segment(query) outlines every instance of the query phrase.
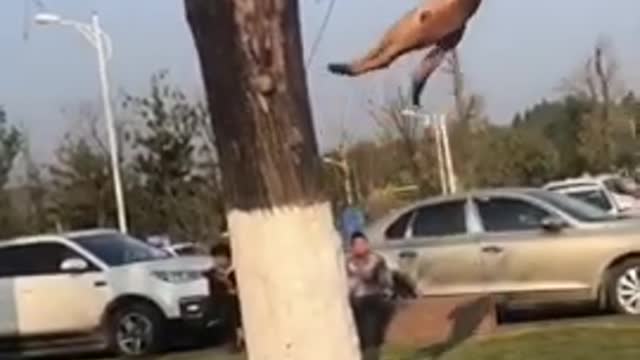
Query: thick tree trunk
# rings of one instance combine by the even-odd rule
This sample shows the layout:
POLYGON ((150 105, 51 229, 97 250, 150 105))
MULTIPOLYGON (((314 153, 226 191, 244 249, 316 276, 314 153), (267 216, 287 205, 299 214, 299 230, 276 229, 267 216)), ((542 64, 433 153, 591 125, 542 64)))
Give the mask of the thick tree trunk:
POLYGON ((355 333, 346 295, 346 282, 339 239, 332 225, 330 207, 321 189, 321 168, 312 122, 302 57, 297 0, 185 0, 187 15, 199 54, 220 160, 228 210, 229 228, 237 271, 249 357, 262 360, 354 360, 359 358, 355 333))

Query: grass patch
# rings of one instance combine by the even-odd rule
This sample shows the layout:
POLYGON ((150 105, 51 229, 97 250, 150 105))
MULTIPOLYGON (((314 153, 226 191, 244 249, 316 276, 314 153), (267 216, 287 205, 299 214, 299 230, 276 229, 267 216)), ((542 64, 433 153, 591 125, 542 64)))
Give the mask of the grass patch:
POLYGON ((640 359, 640 328, 611 328, 576 327, 560 329, 550 329, 473 341, 468 342, 448 351, 438 358, 430 355, 428 350, 401 357, 390 357, 389 360, 424 360, 428 359, 449 360, 599 360, 606 359, 625 360, 640 359))

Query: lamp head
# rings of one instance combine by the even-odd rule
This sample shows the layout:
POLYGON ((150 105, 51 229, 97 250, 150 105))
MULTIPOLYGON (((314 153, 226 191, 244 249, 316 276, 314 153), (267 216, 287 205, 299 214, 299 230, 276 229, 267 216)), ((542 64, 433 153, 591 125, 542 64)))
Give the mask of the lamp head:
POLYGON ((62 22, 62 18, 58 15, 57 14, 45 13, 38 13, 34 18, 35 22, 40 25, 45 25, 58 24, 62 22))

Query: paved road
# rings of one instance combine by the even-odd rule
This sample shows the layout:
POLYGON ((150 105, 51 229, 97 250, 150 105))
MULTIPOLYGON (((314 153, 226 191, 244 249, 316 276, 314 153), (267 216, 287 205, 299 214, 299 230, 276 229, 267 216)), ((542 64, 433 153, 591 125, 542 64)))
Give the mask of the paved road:
MULTIPOLYGON (((512 314, 508 322, 500 325, 495 335, 500 335, 531 331, 543 328, 549 328, 571 326, 593 326, 595 325, 603 327, 616 326, 614 327, 627 326, 640 327, 640 317, 624 316, 606 314, 587 308, 583 309, 576 309, 570 310, 564 309, 548 312, 517 312, 512 314)), ((232 356, 223 350, 216 348, 210 349, 191 351, 179 351, 154 358, 154 360, 243 360, 243 356, 232 356)), ((72 360, 117 360, 115 359, 106 359, 86 358, 72 360)))
MULTIPOLYGON (((207 350, 183 351, 179 351, 160 356, 153 357, 153 360, 243 360, 243 357, 239 356, 233 356, 219 349, 205 349, 207 350)), ((79 357, 72 360, 118 360, 116 359, 108 359, 92 357, 79 357)))

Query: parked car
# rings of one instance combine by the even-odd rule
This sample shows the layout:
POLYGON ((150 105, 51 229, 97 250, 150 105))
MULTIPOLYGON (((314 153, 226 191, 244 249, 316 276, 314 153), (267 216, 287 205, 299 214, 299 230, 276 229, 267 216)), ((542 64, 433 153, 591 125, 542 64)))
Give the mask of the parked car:
POLYGON ((552 182, 544 186, 544 189, 556 192, 570 196, 579 200, 584 201, 605 211, 613 215, 621 214, 624 210, 618 203, 611 192, 601 183, 592 179, 570 179, 566 180, 552 182))
POLYGON ((543 187, 547 190, 562 193, 589 203, 602 209, 614 215, 623 215, 640 216, 640 202, 636 198, 633 191, 624 183, 623 179, 613 175, 604 175, 596 177, 586 177, 556 181, 549 183, 543 187))
POLYGON ((604 174, 596 177, 596 178, 603 183, 606 188, 614 194, 614 196, 619 197, 622 205, 635 208, 640 207, 638 200, 640 200, 640 189, 637 183, 631 178, 613 174, 604 174))
POLYGON ((94 230, 60 235, 43 235, 0 242, 0 344, 6 345, 1 351, 12 351, 12 345, 19 344, 21 355, 76 351, 91 351, 110 350, 124 356, 145 355, 159 350, 166 344, 168 331, 176 327, 201 331, 215 323, 215 319, 209 317, 209 287, 203 273, 212 267, 212 260, 207 257, 173 258, 166 253, 143 242, 111 230, 94 230))
POLYGON ((507 307, 551 303, 571 303, 584 300, 599 302, 625 314, 640 314, 640 219, 620 219, 584 202, 560 194, 539 189, 524 189, 485 190, 425 200, 399 210, 370 225, 366 231, 374 246, 382 253, 394 269, 412 280, 416 285, 418 293, 423 296, 474 294, 496 294, 501 304, 507 307))

